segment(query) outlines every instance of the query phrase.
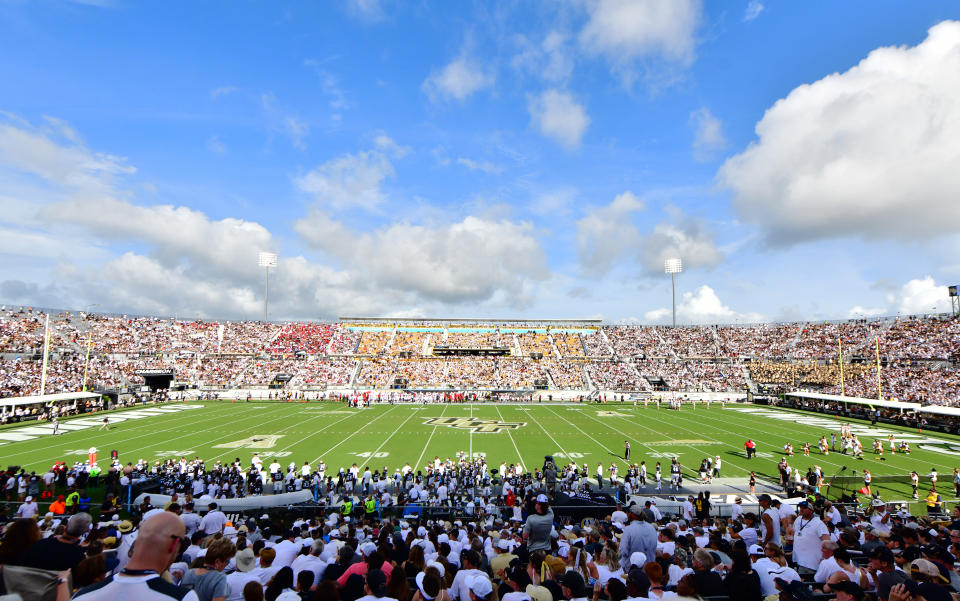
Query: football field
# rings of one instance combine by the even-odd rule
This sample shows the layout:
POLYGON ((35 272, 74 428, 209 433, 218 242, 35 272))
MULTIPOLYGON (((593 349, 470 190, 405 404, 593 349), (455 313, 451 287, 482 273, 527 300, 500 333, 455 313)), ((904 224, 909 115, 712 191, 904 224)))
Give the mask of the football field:
MULTIPOLYGON (((721 456, 723 477, 735 479, 745 491, 750 470, 762 479, 776 480, 776 466, 786 442, 793 443, 796 455, 788 458, 790 465, 804 470, 818 464, 828 478, 847 466, 844 475, 858 477, 867 468, 875 476, 908 474, 911 469, 921 474, 921 497, 928 488, 926 476, 934 466, 941 474, 939 489, 946 499, 952 498, 952 469, 960 463, 960 437, 924 433, 889 425, 852 422, 865 448, 864 460, 837 453, 822 456, 815 448, 820 436, 840 431, 837 417, 750 405, 683 406, 681 411, 616 403, 599 404, 508 404, 376 405, 362 410, 331 402, 285 403, 219 401, 161 405, 110 413, 110 430, 100 430, 102 415, 63 421, 60 435, 52 436, 48 425, 0 429, 0 453, 4 466, 17 464, 40 473, 57 461, 85 461, 90 446, 97 448, 104 466, 111 450, 117 450, 122 463, 199 456, 209 463, 239 459, 247 466, 254 451, 264 459, 277 458, 281 465, 325 462, 329 472, 352 465, 393 470, 408 463, 418 470, 436 457, 453 459, 459 452, 486 457, 490 469, 519 462, 529 471, 542 467, 544 455, 553 455, 558 464, 587 463, 594 477, 597 464, 618 465, 623 476, 627 463, 623 458, 625 440, 632 444, 631 462, 646 461, 651 478, 656 461, 662 462, 667 494, 670 457, 678 456, 688 483, 693 483, 701 458, 721 456), (910 442, 912 453, 876 456, 872 451, 873 438, 880 438, 887 449, 887 433, 910 442), (748 437, 757 442, 758 458, 746 459, 742 445, 748 437), (808 458, 801 455, 802 442, 810 442, 814 448, 808 458)), ((884 499, 909 499, 910 487, 903 482, 877 482, 884 499)))

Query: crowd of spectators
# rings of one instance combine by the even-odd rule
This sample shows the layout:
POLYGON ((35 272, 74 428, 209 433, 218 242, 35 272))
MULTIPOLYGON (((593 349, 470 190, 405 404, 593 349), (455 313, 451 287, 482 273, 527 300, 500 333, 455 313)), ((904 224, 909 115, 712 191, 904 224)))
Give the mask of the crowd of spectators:
MULTIPOLYGON (((5 518, 0 550, 0 565, 49 570, 51 583, 62 599, 173 598, 188 601, 267 599, 271 601, 574 601, 678 600, 757 601, 761 599, 863 601, 949 600, 960 585, 960 507, 950 515, 939 513, 940 498, 934 487, 925 500, 933 516, 921 517, 874 497, 857 512, 816 492, 792 502, 760 494, 754 504, 736 497, 729 517, 720 517, 709 492, 679 498, 675 509, 660 509, 657 500, 625 496, 622 504, 594 492, 588 466, 546 464, 532 471, 518 465, 487 466, 484 459, 435 459, 424 465, 395 470, 327 469, 326 465, 267 464, 254 455, 253 461, 206 465, 198 459, 121 465, 117 461, 103 477, 109 490, 124 480, 155 477, 171 500, 154 505, 149 496, 128 513, 119 508, 114 496, 105 497, 96 521, 90 513, 91 500, 79 486, 90 474, 51 473, 51 481, 71 481, 69 503, 43 515, 32 495, 22 494, 14 519, 5 518), (224 498, 310 488, 318 498, 315 512, 276 511, 258 516, 226 516, 217 502, 224 498), (590 522, 572 521, 556 502, 559 493, 592 504, 590 522), (425 507, 457 512, 423 517, 425 507)), ((613 471, 607 489, 643 490, 639 468, 632 464, 620 480, 613 471)), ((3 579, 12 592, 29 591, 13 571, 3 579)))
MULTIPOLYGON (((944 317, 742 326, 661 327, 617 325, 573 330, 558 326, 490 326, 440 322, 288 323, 200 321, 61 312, 50 315, 51 354, 45 391, 64 392, 80 390, 86 365, 88 388, 142 385, 141 369, 171 369, 175 381, 218 388, 270 385, 280 373, 293 375, 292 386, 390 386, 398 376, 414 386, 500 388, 542 386, 545 379, 553 389, 583 388, 585 369, 593 385, 601 389, 703 391, 743 390, 747 383, 742 365, 756 384, 839 391, 839 341, 843 340, 845 393, 875 395, 875 373, 869 373, 878 337, 882 360, 891 364, 882 376, 885 397, 954 405, 960 344, 960 320, 944 317), (467 349, 500 348, 508 355, 491 360, 473 355, 434 357, 434 348, 446 346, 467 349), (634 360, 637 371, 622 362, 634 360), (91 357, 86 364, 87 341, 91 357)), ((0 309, 0 396, 32 395, 39 391, 40 358, 46 314, 32 309, 0 309)))

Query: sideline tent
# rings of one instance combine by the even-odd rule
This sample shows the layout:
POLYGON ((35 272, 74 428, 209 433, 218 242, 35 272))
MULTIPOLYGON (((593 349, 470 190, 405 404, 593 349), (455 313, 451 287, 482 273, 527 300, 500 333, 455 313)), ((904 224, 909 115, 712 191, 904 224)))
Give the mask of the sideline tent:
POLYGON ((818 393, 802 392, 791 392, 784 395, 790 397, 853 404, 865 405, 911 411, 918 411, 922 406, 918 403, 911 403, 905 402, 862 398, 818 393))
POLYGON ((44 404, 48 403, 98 398, 103 395, 93 392, 72 392, 68 393, 63 393, 40 395, 16 397, 7 397, 0 400, 0 407, 14 407, 28 405, 44 404))

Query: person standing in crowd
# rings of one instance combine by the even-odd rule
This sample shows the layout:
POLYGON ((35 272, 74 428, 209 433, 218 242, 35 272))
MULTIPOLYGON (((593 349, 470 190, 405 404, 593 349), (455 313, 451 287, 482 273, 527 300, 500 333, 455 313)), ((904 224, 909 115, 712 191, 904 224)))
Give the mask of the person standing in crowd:
POLYGON ((551 547, 551 533, 553 526, 554 515, 550 507, 547 495, 541 494, 536 497, 535 508, 536 512, 528 516, 523 529, 523 538, 530 552, 541 550, 549 552, 551 547))

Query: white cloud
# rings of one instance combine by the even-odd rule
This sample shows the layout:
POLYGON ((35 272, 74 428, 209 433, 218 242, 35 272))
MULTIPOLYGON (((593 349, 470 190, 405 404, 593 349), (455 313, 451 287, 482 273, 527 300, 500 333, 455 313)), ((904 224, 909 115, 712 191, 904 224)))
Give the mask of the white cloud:
POLYGON ((590 123, 590 119, 586 113, 584 106, 578 103, 571 94, 555 89, 548 89, 538 96, 529 99, 528 106, 532 124, 545 136, 555 140, 565 147, 571 149, 578 147, 590 123))
POLYGON ((214 135, 207 139, 206 145, 207 149, 211 152, 215 154, 223 154, 226 152, 226 148, 225 144, 221 141, 217 135, 214 135))
POLYGON ((538 215, 561 216, 568 214, 571 210, 574 201, 577 195, 577 190, 573 188, 560 188, 558 189, 544 192, 538 195, 529 206, 531 212, 538 215))
POLYGON ((240 88, 232 86, 223 86, 212 89, 210 92, 211 99, 215 100, 222 96, 230 95, 240 91, 240 88))
POLYGON ((532 283, 546 279, 549 275, 543 250, 533 235, 531 224, 487 219, 470 216, 459 222, 435 226, 417 225, 405 222, 394 223, 371 233, 351 230, 322 211, 315 211, 295 224, 295 229, 309 244, 338 259, 349 269, 364 275, 374 288, 409 293, 426 301, 457 303, 486 301, 499 294, 505 296, 509 305, 518 306, 529 302, 528 288, 532 283))
MULTIPOLYGON (((755 312, 740 313, 723 304, 713 289, 707 285, 702 285, 693 292, 683 292, 677 304, 677 325, 700 324, 753 323, 766 321, 766 316, 755 312)), ((661 308, 646 312, 644 318, 647 323, 660 324, 672 323, 672 308, 661 308)))
POLYGON ((187 207, 167 205, 139 206, 123 200, 103 196, 94 198, 76 198, 47 205, 39 213, 48 223, 79 225, 103 240, 114 241, 128 240, 147 244, 158 259, 168 265, 176 265, 185 260, 194 266, 195 274, 203 273, 207 276, 217 273, 239 277, 255 277, 257 251, 272 249, 275 244, 269 231, 260 224, 234 218, 212 220, 204 213, 187 207))
POLYGON ((888 312, 884 307, 871 308, 867 308, 857 305, 850 309, 847 316, 848 319, 858 319, 884 315, 888 312))
POLYGON ((465 55, 457 58, 438 71, 434 71, 422 84, 422 90, 435 102, 447 100, 463 101, 476 92, 492 86, 495 80, 493 73, 486 71, 473 60, 465 55))
POLYGON ((588 21, 579 34, 580 45, 589 53, 603 56, 629 81, 631 77, 631 63, 638 59, 654 59, 687 66, 694 60, 695 33, 700 21, 702 9, 700 0, 587 0, 588 21))
POLYGON ((650 234, 645 237, 640 247, 640 260, 647 272, 653 274, 662 272, 665 258, 682 258, 684 269, 692 269, 715 266, 723 260, 723 254, 717 249, 714 237, 707 229, 701 221, 692 218, 678 211, 673 211, 674 223, 663 222, 656 225, 650 234))
POLYGON ((743 17, 743 21, 751 21, 757 18, 761 14, 765 7, 759 0, 750 0, 745 10, 743 17))
POLYGON ((692 154, 697 161, 704 162, 712 160, 716 153, 726 147, 726 141, 720 120, 714 116, 708 108, 702 107, 695 111, 691 112, 689 122, 694 131, 694 138, 692 146, 692 154))
POLYGON ((260 95, 261 104, 267 119, 267 126, 271 133, 279 133, 289 138, 292 145, 296 148, 302 150, 306 149, 305 139, 309 133, 309 127, 307 123, 294 115, 290 114, 278 107, 275 95, 271 91, 260 95))
POLYGON ((347 4, 348 12, 355 17, 368 22, 374 22, 382 20, 385 15, 381 0, 348 0, 347 4))
POLYGON ((74 131, 61 122, 47 118, 47 127, 34 127, 11 116, 0 113, 0 119, 6 116, 6 122, 0 121, 0 166, 6 169, 39 177, 48 182, 67 189, 101 193, 111 189, 115 176, 133 174, 137 170, 128 164, 125 158, 91 151, 81 142, 74 131))
POLYGON ((371 211, 377 209, 385 198, 380 186, 386 178, 395 176, 395 172, 391 163, 383 153, 376 151, 366 151, 331 159, 302 176, 295 179, 296 185, 303 191, 314 196, 320 205, 337 209, 357 207, 371 211))
POLYGON ((671 220, 657 223, 648 234, 643 234, 634 223, 632 214, 645 208, 644 203, 629 191, 617 196, 609 206, 591 208, 585 216, 577 222, 577 239, 581 272, 587 275, 601 276, 620 262, 626 260, 637 261, 647 274, 662 274, 664 259, 677 257, 682 258, 685 270, 715 266, 723 260, 723 255, 717 247, 713 235, 702 222, 673 207, 666 207, 671 220))
POLYGON ((567 82, 572 74, 574 64, 568 38, 565 34, 558 31, 550 31, 539 44, 532 41, 524 35, 515 36, 514 41, 519 48, 519 52, 511 59, 511 65, 517 69, 551 82, 560 83, 567 82))
POLYGON ((377 148, 397 158, 401 158, 409 155, 412 151, 412 147, 399 145, 395 141, 385 134, 381 133, 374 138, 374 143, 377 148))
POLYGON ((503 168, 489 161, 485 160, 477 161, 469 158, 459 157, 456 162, 470 170, 477 171, 481 171, 490 174, 498 174, 502 172, 503 168))
POLYGON ((592 209, 576 223, 578 251, 581 271, 586 275, 601 276, 607 272, 621 259, 635 254, 641 242, 641 235, 633 223, 631 214, 645 209, 645 204, 631 192, 627 191, 615 197, 609 205, 592 209))
POLYGON ((331 119, 338 120, 342 117, 342 112, 351 105, 347 98, 345 93, 340 86, 338 77, 334 74, 326 70, 321 62, 313 59, 308 59, 304 61, 304 65, 311 68, 319 79, 324 93, 328 98, 328 107, 331 113, 331 119))
POLYGON ((960 22, 946 21, 931 28, 925 41, 914 47, 888 47, 875 50, 853 68, 797 88, 770 108, 756 126, 758 140, 740 154, 728 160, 719 172, 719 179, 733 191, 733 206, 743 220, 762 225, 771 243, 780 244, 835 237, 856 236, 866 239, 922 240, 960 231, 960 150, 960 22))
POLYGON ((937 284, 932 276, 927 276, 921 279, 913 279, 904 284, 899 290, 887 296, 890 313, 894 312, 906 315, 949 312, 951 307, 946 284, 937 284))
POLYGON ((284 119, 284 128, 289 137, 294 147, 302 150, 306 148, 304 141, 309 132, 309 126, 303 121, 295 117, 289 116, 284 119))

